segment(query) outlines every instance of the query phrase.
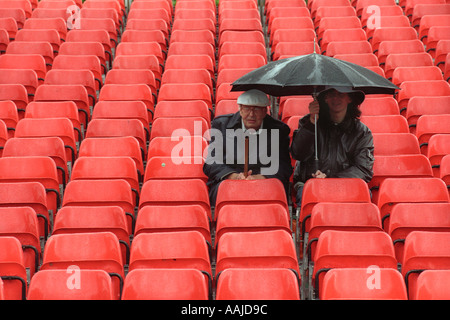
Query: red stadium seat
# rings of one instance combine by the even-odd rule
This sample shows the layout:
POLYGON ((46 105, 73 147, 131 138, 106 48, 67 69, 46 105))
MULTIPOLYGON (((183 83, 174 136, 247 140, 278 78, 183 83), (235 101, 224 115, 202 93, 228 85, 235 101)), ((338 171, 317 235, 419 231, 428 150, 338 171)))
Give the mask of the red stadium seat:
POLYGON ((448 300, 450 296, 449 288, 450 272, 449 270, 427 270, 422 272, 419 276, 417 280, 417 288, 415 293, 413 294, 417 300, 448 300))
POLYGON ((25 267, 22 246, 19 240, 12 236, 6 236, 4 237, 0 237, 0 274, 3 284, 3 291, 5 300, 26 300, 27 290, 28 287, 27 282, 27 273, 25 267))

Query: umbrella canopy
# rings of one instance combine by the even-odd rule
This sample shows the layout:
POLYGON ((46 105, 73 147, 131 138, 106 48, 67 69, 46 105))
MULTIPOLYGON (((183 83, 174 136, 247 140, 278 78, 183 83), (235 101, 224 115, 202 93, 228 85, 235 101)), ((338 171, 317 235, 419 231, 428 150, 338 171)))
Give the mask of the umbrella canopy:
POLYGON ((246 91, 252 89, 257 89, 273 96, 308 95, 317 93, 329 87, 352 87, 353 89, 362 91, 366 94, 393 94, 400 89, 387 79, 368 69, 356 64, 315 53, 307 55, 292 57, 271 62, 246 74, 232 83, 231 91, 246 91))

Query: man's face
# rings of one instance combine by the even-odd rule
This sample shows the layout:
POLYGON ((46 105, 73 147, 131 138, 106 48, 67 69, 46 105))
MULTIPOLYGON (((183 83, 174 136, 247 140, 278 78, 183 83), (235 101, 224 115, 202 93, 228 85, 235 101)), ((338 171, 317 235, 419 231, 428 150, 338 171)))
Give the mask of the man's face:
POLYGON ((246 129, 250 129, 259 130, 260 127, 266 115, 267 111, 267 107, 250 106, 244 105, 239 105, 240 114, 245 125, 246 129))
POLYGON ((325 94, 324 100, 327 104, 329 107, 331 113, 339 113, 343 111, 346 111, 348 104, 352 102, 351 96, 347 93, 342 93, 334 89, 332 89, 325 94))

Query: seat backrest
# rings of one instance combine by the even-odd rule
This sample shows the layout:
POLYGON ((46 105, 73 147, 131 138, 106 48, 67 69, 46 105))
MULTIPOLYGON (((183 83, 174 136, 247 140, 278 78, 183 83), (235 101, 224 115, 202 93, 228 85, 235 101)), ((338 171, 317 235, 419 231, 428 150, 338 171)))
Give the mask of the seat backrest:
POLYGON ((268 268, 261 269, 247 268, 235 268, 224 270, 220 275, 217 281, 217 287, 216 300, 260 300, 300 300, 299 282, 295 273, 288 269, 268 268))
POLYGON ((404 117, 399 114, 394 115, 388 115, 368 116, 362 115, 360 118, 361 122, 365 124, 371 131, 373 133, 409 133, 408 123, 404 117))
MULTIPOLYGON (((139 100, 134 100, 126 101, 122 100, 118 101, 111 100, 102 100, 96 104, 92 114, 92 119, 137 119, 141 121, 146 131, 149 131, 149 122, 148 113, 146 105, 143 101, 139 100)), ((146 134, 149 136, 149 133, 146 134)))
POLYGON ((405 67, 399 67, 395 68, 392 74, 392 81, 395 85, 400 86, 403 81, 425 80, 443 80, 443 76, 441 70, 436 66, 431 66, 427 66, 405 67))
POLYGON ((207 149, 208 143, 206 139, 201 136, 197 135, 196 136, 184 135, 185 136, 180 136, 173 140, 172 137, 155 137, 150 141, 149 146, 147 162, 153 156, 167 157, 172 156, 172 158, 181 158, 192 157, 199 158, 203 157, 204 153, 207 149))
POLYGON ((390 40, 408 40, 419 39, 416 31, 413 27, 409 26, 410 27, 385 27, 377 28, 374 30, 372 39, 370 40, 372 47, 374 51, 378 50, 379 45, 381 41, 390 40))
POLYGON ((208 178, 203 171, 204 157, 180 157, 174 158, 171 156, 153 156, 148 158, 146 170, 144 177, 144 182, 150 179, 200 179, 206 183, 208 178))
POLYGON ((321 300, 408 300, 406 287, 400 272, 394 269, 388 268, 336 268, 328 271, 325 276, 323 282, 323 288, 321 291, 321 300), (376 282, 369 281, 376 274, 376 282))
POLYGON ((209 126, 211 120, 213 111, 209 108, 207 102, 200 100, 185 100, 175 101, 168 100, 164 101, 159 101, 155 108, 155 113, 154 118, 163 117, 195 117, 199 116, 203 118, 207 121, 209 126))
POLYGON ((393 74, 396 69, 400 67, 421 67, 428 66, 430 67, 434 65, 433 60, 430 54, 426 52, 414 52, 410 53, 392 53, 387 56, 385 62, 384 69, 386 78, 393 81, 393 74))
POLYGON ((22 246, 19 240, 12 236, 2 236, 0 239, 0 274, 3 284, 3 289, 5 300, 25 300, 27 292, 27 273, 25 267, 22 246))
POLYGON ((427 156, 432 166, 434 176, 440 178, 440 164, 442 157, 450 153, 450 134, 436 134, 431 136, 429 142, 427 150, 428 151, 427 156))
POLYGON ((210 290, 203 274, 199 270, 193 269, 134 269, 127 274, 123 289, 122 300, 208 300, 210 292, 210 290))
POLYGON ((417 280, 417 287, 416 291, 412 295, 415 299, 420 300, 447 300, 450 295, 449 289, 448 291, 450 280, 450 270, 427 270, 422 272, 419 276, 417 280))
POLYGON ((449 125, 450 121, 450 114, 432 114, 428 115, 423 115, 417 120, 416 129, 416 135, 418 139, 422 154, 427 155, 428 151, 428 143, 431 136, 435 134, 446 134, 450 133, 450 129, 449 125))
POLYGON ((373 133, 374 147, 374 156, 383 155, 390 155, 413 154, 420 154, 420 150, 419 145, 417 138, 414 134, 410 133, 373 133))
MULTIPOLYGON (((15 83, 17 84, 0 84, 0 99, 3 101, 12 101, 15 103, 20 118, 22 118, 29 100, 27 90, 25 86, 21 84, 15 83)), ((1 57, 6 55, 2 55, 1 57)))
POLYGON ((192 117, 160 117, 154 120, 152 127, 150 138, 150 141, 157 137, 177 137, 189 135, 192 136, 201 136, 207 139, 209 139, 208 131, 209 127, 207 120, 202 117, 198 116, 192 117))

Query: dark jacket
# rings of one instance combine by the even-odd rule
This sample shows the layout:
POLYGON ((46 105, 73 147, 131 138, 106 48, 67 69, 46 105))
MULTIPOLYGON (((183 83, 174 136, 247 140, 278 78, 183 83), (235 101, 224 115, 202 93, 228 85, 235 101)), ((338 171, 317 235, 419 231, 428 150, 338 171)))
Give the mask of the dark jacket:
MULTIPOLYGON (((211 205, 214 206, 217 193, 217 189, 221 181, 228 175, 232 173, 239 173, 244 171, 244 144, 242 136, 236 138, 238 130, 242 128, 242 119, 239 112, 220 116, 214 119, 211 124, 212 134, 211 140, 208 151, 208 155, 203 168, 204 173, 208 176, 207 186, 209 187, 211 205), (223 138, 221 144, 215 140, 215 132, 220 134, 223 138), (227 139, 229 145, 233 145, 234 150, 227 150, 227 139), (218 152, 223 152, 219 156, 218 152)), ((250 137, 249 154, 249 164, 248 169, 252 170, 252 174, 263 174, 267 178, 276 178, 280 180, 288 191, 289 178, 292 174, 293 170, 291 163, 289 151, 289 137, 290 129, 286 124, 268 115, 263 120, 263 128, 268 135, 262 134, 250 137), (278 151, 278 158, 278 166, 273 166, 273 160, 278 151), (272 137, 276 139, 275 129, 278 133, 278 139, 273 146, 272 137), (264 170, 270 169, 270 174, 265 174, 264 170), (266 141, 263 140, 267 137, 266 141)))
MULTIPOLYGON (((323 121, 319 117, 317 130, 318 132, 318 149, 319 169, 329 177, 361 178, 368 183, 372 178, 374 158, 373 153, 374 149, 372 133, 369 128, 358 119, 346 118, 341 124, 335 124, 323 121)), ((314 125, 310 121, 310 116, 309 114, 299 120, 299 128, 294 131, 293 140, 291 146, 291 153, 294 159, 298 160, 294 176, 294 183, 299 182, 306 182, 315 171, 314 164, 315 155, 314 152, 314 125)))

